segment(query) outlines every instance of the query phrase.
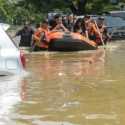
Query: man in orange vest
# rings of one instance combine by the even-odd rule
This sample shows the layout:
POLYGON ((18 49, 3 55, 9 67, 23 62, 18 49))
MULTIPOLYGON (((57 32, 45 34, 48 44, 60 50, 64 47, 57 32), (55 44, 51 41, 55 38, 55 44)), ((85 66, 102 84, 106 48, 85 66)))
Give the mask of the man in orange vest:
POLYGON ((41 25, 36 31, 33 36, 33 42, 34 40, 33 45, 33 50, 36 51, 43 50, 47 50, 48 48, 48 44, 49 40, 48 36, 49 32, 48 23, 46 20, 44 20, 41 25))
POLYGON ((99 32, 98 28, 96 24, 96 21, 92 19, 90 18, 92 17, 86 16, 84 19, 85 24, 85 28, 86 32, 84 33, 86 37, 90 39, 91 40, 92 40, 98 44, 102 41, 100 40, 101 38, 100 37, 102 36, 99 36, 103 34, 100 34, 100 30, 99 32))

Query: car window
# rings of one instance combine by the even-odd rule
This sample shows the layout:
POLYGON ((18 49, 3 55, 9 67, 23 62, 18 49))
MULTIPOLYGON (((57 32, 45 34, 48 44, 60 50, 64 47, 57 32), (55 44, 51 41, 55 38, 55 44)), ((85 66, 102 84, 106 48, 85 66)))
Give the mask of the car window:
POLYGON ((107 26, 110 27, 121 27, 125 26, 125 20, 121 19, 123 18, 117 17, 107 16, 105 17, 107 24, 107 26))

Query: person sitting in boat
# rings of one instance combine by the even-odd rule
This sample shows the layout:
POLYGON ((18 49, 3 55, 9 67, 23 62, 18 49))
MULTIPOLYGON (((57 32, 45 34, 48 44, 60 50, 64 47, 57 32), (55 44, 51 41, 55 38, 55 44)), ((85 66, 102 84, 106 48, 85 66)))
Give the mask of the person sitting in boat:
POLYGON ((48 43, 49 41, 48 36, 49 32, 48 23, 46 20, 44 20, 41 25, 41 27, 39 27, 36 31, 33 36, 33 43, 32 47, 34 51, 44 50, 48 49, 48 43))
POLYGON ((73 32, 73 28, 75 23, 74 18, 74 17, 71 13, 70 15, 64 16, 62 20, 64 25, 69 31, 73 32))
POLYGON ((78 19, 77 20, 73 28, 75 33, 79 33, 82 34, 82 19, 80 18, 78 19))
POLYGON ((61 31, 68 32, 69 30, 63 25, 62 18, 60 15, 55 15, 54 20, 52 22, 51 20, 50 27, 51 25, 50 30, 53 31, 61 31))

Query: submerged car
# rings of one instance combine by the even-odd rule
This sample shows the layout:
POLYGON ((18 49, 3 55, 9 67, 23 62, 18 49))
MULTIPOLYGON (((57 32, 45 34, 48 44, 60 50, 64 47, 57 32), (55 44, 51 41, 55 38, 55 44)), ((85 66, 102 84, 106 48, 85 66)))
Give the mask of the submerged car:
POLYGON ((119 17, 105 16, 106 23, 108 28, 108 32, 109 32, 112 38, 112 40, 116 40, 125 39, 125 20, 119 17))
POLYGON ((24 55, 16 46, 12 40, 6 32, 5 30, 7 30, 8 26, 9 25, 6 25, 0 24, 0 76, 4 76, 9 75, 22 73, 24 71, 25 65, 25 59, 24 55))

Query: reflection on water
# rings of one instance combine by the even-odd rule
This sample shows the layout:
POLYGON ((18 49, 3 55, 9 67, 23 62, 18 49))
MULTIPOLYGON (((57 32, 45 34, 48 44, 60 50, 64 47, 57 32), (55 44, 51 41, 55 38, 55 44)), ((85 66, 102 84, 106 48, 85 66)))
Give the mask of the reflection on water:
POLYGON ((14 105, 21 101, 20 96, 20 88, 19 81, 20 83, 20 78, 16 76, 11 76, 13 77, 1 77, 0 80, 0 125, 4 125, 9 124, 11 120, 9 119, 9 115, 11 115, 11 110, 12 110, 14 105))
POLYGON ((124 67, 125 61, 124 55, 125 49, 125 42, 121 43, 115 43, 107 47, 107 49, 100 49, 96 51, 82 52, 63 53, 55 52, 42 52, 27 54, 27 69, 30 73, 30 75, 24 78, 6 78, 0 80, 0 99, 3 101, 0 101, 0 125, 8 124, 17 125, 81 125, 124 125, 125 121, 124 119, 125 111, 123 110, 125 107, 125 99, 124 87, 125 77, 124 79, 125 71, 124 67))

